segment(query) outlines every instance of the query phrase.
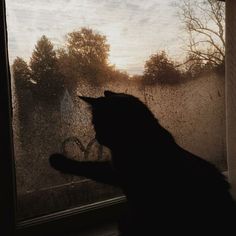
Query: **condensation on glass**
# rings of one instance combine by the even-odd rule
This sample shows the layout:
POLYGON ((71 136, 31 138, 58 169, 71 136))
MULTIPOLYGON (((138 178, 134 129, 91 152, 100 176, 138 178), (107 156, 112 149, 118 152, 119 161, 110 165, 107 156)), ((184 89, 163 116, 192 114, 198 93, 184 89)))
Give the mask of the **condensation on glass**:
MULTIPOLYGON (((200 63, 196 63, 200 59, 188 54, 187 49, 196 42, 190 40, 181 15, 181 5, 174 5, 172 0, 164 1, 153 0, 147 1, 109 0, 97 1, 93 0, 73 1, 52 1, 8 0, 7 5, 7 18, 12 85, 14 142, 15 154, 18 206, 18 219, 24 219, 112 198, 122 194, 120 190, 107 185, 97 183, 83 177, 76 177, 59 173, 51 168, 48 161, 50 154, 57 152, 63 152, 68 156, 80 161, 87 160, 102 161, 110 158, 109 150, 97 143, 91 121, 91 113, 89 107, 77 97, 80 95, 97 97, 103 95, 104 90, 129 93, 139 97, 152 111, 162 125, 170 131, 181 146, 213 163, 222 170, 226 170, 225 137, 224 75, 207 63, 207 58, 200 63)), ((197 35, 195 39, 202 41, 202 36, 197 35)), ((188 0, 189 4, 196 4, 196 1, 188 0)), ((220 46, 221 42, 213 37, 220 46)), ((213 30, 217 30, 212 23, 213 30)), ((208 51, 209 55, 214 51, 208 51)))

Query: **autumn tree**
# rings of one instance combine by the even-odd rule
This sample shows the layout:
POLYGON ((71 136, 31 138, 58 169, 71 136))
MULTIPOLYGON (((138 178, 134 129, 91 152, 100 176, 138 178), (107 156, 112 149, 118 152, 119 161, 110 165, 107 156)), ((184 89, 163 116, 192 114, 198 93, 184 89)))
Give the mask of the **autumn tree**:
MULTIPOLYGON (((224 71, 225 59, 225 3, 217 0, 182 0, 180 5, 178 5, 179 9, 179 14, 181 19, 183 23, 188 36, 187 53, 188 51, 188 59, 185 63, 189 63, 192 68, 195 63, 197 65, 204 64, 209 68, 216 68, 217 70, 224 71)), ((199 69, 198 65, 196 68, 199 69)))
POLYGON ((80 30, 71 32, 67 36, 66 48, 59 50, 58 53, 60 62, 66 66, 62 69, 65 76, 73 78, 77 80, 82 78, 96 83, 100 79, 105 76, 106 78, 106 74, 109 69, 108 63, 109 47, 105 36, 100 34, 96 32, 91 29, 85 28, 81 28, 80 30))
POLYGON ((31 57, 30 62, 30 66, 32 77, 33 84, 32 89, 36 98, 41 101, 52 102, 56 100, 62 94, 64 85, 62 76, 59 72, 58 61, 54 47, 51 41, 44 35, 43 35, 37 43, 31 57))
POLYGON ((144 72, 143 79, 144 83, 152 85, 155 84, 174 84, 179 83, 181 78, 181 74, 179 70, 176 69, 174 62, 170 59, 169 59, 167 55, 164 51, 151 55, 150 57, 146 62, 144 68, 144 72))

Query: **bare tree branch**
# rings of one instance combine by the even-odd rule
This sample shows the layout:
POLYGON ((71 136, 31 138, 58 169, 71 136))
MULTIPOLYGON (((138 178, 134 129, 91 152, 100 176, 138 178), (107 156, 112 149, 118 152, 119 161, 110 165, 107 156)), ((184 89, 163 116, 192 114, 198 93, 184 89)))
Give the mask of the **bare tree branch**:
POLYGON ((205 63, 209 63, 214 66, 218 66, 224 63, 225 57, 225 35, 224 37, 225 29, 225 8, 224 3, 216 0, 183 0, 179 6, 180 11, 179 13, 182 21, 189 36, 189 42, 187 46, 187 51, 190 55, 194 55, 197 57, 193 59, 187 59, 186 63, 193 60, 197 61, 201 60, 205 63))

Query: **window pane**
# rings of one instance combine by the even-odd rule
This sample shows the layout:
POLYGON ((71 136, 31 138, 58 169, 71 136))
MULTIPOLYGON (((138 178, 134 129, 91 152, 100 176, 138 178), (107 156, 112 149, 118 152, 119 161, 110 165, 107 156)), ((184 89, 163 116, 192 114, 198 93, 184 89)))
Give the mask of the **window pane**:
POLYGON ((97 1, 93 0, 69 1, 63 0, 53 1, 7 0, 7 15, 9 52, 12 80, 12 92, 14 123, 14 138, 18 202, 18 219, 24 219, 82 205, 88 204, 122 195, 121 191, 113 187, 97 183, 85 178, 61 174, 50 167, 48 160, 52 153, 63 152, 72 158, 82 161, 87 160, 102 161, 110 159, 110 151, 97 143, 91 121, 91 114, 87 105, 79 99, 79 95, 98 97, 103 95, 104 90, 129 93, 138 97, 147 104, 163 126, 171 132, 179 145, 213 163, 223 171, 226 170, 225 139, 224 72, 224 2, 186 0, 175 3, 171 0, 132 1, 128 0, 107 0, 97 1))

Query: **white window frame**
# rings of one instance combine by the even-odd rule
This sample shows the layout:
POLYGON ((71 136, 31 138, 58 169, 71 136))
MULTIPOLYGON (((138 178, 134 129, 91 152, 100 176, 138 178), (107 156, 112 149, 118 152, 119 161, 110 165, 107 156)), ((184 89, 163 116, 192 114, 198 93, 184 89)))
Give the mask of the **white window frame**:
POLYGON ((228 172, 229 182, 231 183, 231 187, 232 193, 236 200, 236 0, 226 0, 226 78, 225 82, 226 96, 226 136, 227 154, 228 172))

